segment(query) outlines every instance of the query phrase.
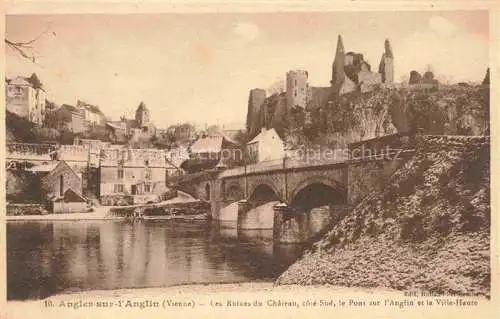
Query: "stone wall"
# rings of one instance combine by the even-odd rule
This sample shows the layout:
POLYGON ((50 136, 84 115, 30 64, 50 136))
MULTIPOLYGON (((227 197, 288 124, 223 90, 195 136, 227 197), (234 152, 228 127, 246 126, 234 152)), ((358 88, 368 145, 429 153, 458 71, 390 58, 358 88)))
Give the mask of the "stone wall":
POLYGON ((360 202, 365 196, 374 191, 381 191, 387 183, 392 174, 400 167, 403 165, 406 159, 404 159, 391 161, 392 160, 368 160, 350 163, 348 167, 348 204, 354 205, 360 202))
POLYGON ((55 169, 46 176, 42 177, 41 182, 41 188, 42 192, 45 196, 49 196, 53 195, 57 197, 64 193, 67 189, 71 188, 76 194, 82 195, 82 181, 76 173, 66 164, 64 162, 60 162, 55 169), (60 189, 60 179, 63 175, 63 190, 60 189))
POLYGON ((43 204, 7 204, 6 207, 6 215, 9 216, 13 216, 34 215, 44 215, 48 213, 48 212, 43 204))
POLYGON ((83 202, 54 202, 53 205, 53 213, 55 214, 76 213, 84 213, 88 211, 87 203, 83 202))

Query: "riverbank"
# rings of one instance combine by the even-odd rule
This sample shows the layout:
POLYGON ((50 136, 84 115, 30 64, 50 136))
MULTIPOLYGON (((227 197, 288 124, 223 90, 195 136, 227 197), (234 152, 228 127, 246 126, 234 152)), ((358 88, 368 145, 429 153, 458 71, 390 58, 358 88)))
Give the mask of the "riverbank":
MULTIPOLYGON (((183 193, 177 197, 157 203, 122 206, 103 206, 93 207, 93 212, 79 213, 47 214, 43 215, 9 215, 5 216, 6 221, 40 221, 63 220, 69 220, 73 221, 84 220, 109 220, 126 219, 125 215, 116 214, 113 212, 122 210, 127 211, 127 210, 132 211, 137 208, 150 209, 155 209, 170 206, 174 207, 177 206, 181 207, 184 205, 195 205, 201 202, 183 193)), ((144 216, 148 219, 160 219, 183 218, 182 214, 178 215, 169 215, 165 212, 163 215, 155 216, 144 216)), ((186 218, 195 219, 203 218, 200 216, 186 216, 186 218)))
POLYGON ((442 296, 451 302, 467 302, 468 305, 440 305, 435 303, 436 297, 406 297, 403 292, 387 289, 326 286, 302 286, 292 285, 276 286, 272 283, 237 283, 233 284, 188 285, 159 288, 130 289, 99 291, 92 291, 56 295, 43 300, 27 301, 11 301, 7 303, 5 318, 38 318, 42 312, 46 316, 67 314, 74 318, 97 318, 118 315, 122 318, 136 318, 146 313, 151 316, 162 318, 166 315, 181 314, 195 317, 199 316, 219 318, 223 316, 238 318, 243 316, 250 317, 261 314, 271 314, 275 317, 303 317, 325 315, 325 311, 335 311, 335 317, 341 318, 354 315, 361 317, 367 316, 374 318, 399 316, 403 310, 405 318, 436 318, 445 316, 452 316, 493 318, 492 314, 495 310, 490 302, 485 297, 468 297, 442 296), (432 306, 427 301, 433 301, 432 306))
POLYGON ((491 292, 490 245, 490 198, 489 139, 484 137, 426 136, 418 147, 416 153, 404 166, 394 173, 382 191, 375 191, 359 203, 342 221, 337 224, 307 252, 281 275, 277 282, 283 284, 319 285, 324 284, 365 287, 389 287, 406 291, 419 290, 440 293, 468 294, 490 296, 491 292))

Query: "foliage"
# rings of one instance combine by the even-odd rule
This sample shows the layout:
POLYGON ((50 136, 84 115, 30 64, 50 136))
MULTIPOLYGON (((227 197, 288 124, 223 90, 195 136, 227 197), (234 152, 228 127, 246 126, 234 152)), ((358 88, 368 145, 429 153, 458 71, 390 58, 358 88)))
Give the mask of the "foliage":
POLYGON ((32 130, 35 126, 35 124, 24 118, 20 117, 16 114, 6 111, 6 129, 9 134, 8 135, 14 140, 18 142, 32 143, 36 140, 32 130))
POLYGON ((59 131, 53 128, 43 127, 34 127, 32 130, 33 133, 37 142, 44 143, 54 143, 58 141, 61 134, 60 135, 59 131))
POLYGON ((33 86, 33 88, 37 89, 41 89, 43 88, 43 84, 42 83, 36 74, 37 73, 34 73, 27 79, 29 83, 33 86))
POLYGON ((239 145, 244 145, 249 141, 248 139, 248 135, 246 131, 247 130, 239 130, 235 135, 233 139, 239 145))
POLYGON ((93 125, 87 129, 87 130, 82 133, 82 137, 88 139, 94 139, 103 141, 107 142, 111 142, 111 139, 109 131, 107 130, 105 126, 93 125))
POLYGON ((61 144, 68 145, 72 145, 74 141, 75 135, 74 133, 66 129, 60 131, 59 143, 61 144))

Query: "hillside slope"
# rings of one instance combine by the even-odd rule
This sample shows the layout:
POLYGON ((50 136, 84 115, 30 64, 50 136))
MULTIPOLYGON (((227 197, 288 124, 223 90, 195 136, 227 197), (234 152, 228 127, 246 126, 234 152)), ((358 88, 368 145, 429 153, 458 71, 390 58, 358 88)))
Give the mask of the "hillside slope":
POLYGON ((376 287, 386 287, 404 290, 415 290, 439 293, 453 293, 489 295, 490 285, 490 198, 489 137, 443 136, 424 136, 419 141, 415 155, 401 168, 393 174, 386 188, 381 192, 375 192, 369 195, 294 264, 278 278, 277 284, 329 284, 343 286, 376 287))
POLYGON ((353 142, 375 138, 381 136, 422 129, 425 134, 446 135, 486 135, 489 127, 489 86, 480 86, 441 85, 439 89, 431 92, 405 88, 393 89, 382 89, 365 93, 353 92, 337 98, 333 97, 324 105, 316 105, 305 112, 298 111, 290 113, 287 120, 284 138, 288 148, 294 149, 306 144, 326 146, 332 148, 342 148, 353 142))

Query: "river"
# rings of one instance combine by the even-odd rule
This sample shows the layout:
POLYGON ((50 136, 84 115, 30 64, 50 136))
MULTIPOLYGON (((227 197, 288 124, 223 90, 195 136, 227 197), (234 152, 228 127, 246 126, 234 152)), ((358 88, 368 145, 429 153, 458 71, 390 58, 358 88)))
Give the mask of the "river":
POLYGON ((302 247, 295 245, 274 245, 272 238, 272 230, 236 231, 235 225, 199 220, 174 220, 147 220, 131 222, 117 220, 85 221, 8 221, 7 226, 7 298, 11 300, 41 299, 55 294, 98 289, 110 289, 160 287, 188 284, 251 282, 272 281, 298 257, 302 247))

